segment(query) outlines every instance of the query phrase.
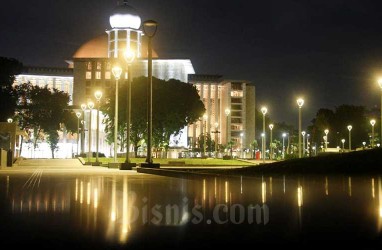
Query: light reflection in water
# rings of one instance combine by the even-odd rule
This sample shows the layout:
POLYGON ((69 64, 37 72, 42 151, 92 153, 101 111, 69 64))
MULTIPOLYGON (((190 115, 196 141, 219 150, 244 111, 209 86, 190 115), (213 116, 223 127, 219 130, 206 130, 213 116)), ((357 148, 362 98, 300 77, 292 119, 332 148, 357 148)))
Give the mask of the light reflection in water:
POLYGON ((327 197, 329 195, 329 191, 328 186, 329 185, 328 181, 328 177, 326 175, 325 180, 325 193, 327 197))
POLYGON ((83 201, 83 181, 81 181, 80 184, 80 202, 82 205, 83 201))
POLYGON ((228 203, 228 181, 225 181, 225 202, 228 203))
POLYGON ((372 197, 374 200, 375 196, 375 187, 374 178, 371 179, 371 185, 372 197))
POLYGON ((351 198, 352 194, 352 180, 350 176, 348 178, 348 194, 351 198))
POLYGON ((87 184, 87 205, 90 205, 91 199, 91 185, 89 181, 87 184))
POLYGON ((382 217, 382 189, 381 178, 378 179, 378 183, 379 199, 379 215, 381 219, 382 217))
POLYGON ((78 199, 78 178, 76 178, 75 183, 75 201, 79 200, 78 199))
POLYGON ((262 202, 263 204, 266 203, 266 183, 264 180, 262 183, 262 202))
POLYGON ((130 213, 129 215, 128 192, 128 187, 127 176, 124 176, 123 179, 123 197, 122 216, 122 230, 120 240, 123 243, 127 241, 127 236, 129 229, 129 219, 130 213))
POLYGON ((302 207, 303 205, 303 190, 302 186, 299 186, 297 189, 298 205, 298 207, 302 207))
POLYGON ((94 199, 93 197, 94 203, 94 208, 98 208, 98 190, 96 187, 94 190, 94 199))
POLYGON ((203 179, 203 201, 207 200, 206 199, 206 179, 203 179))
POLYGON ((110 218, 112 222, 115 222, 116 220, 116 178, 114 175, 112 183, 112 194, 111 209, 110 218))

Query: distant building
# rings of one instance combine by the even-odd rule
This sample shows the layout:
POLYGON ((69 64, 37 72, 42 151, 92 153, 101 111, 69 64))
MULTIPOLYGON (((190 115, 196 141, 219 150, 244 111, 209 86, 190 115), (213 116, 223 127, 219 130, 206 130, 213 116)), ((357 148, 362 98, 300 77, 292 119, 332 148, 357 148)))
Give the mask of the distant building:
MULTIPOLYGON (((46 86, 67 92, 70 96, 71 104, 76 109, 80 109, 80 105, 94 99, 94 92, 100 89, 104 93, 103 98, 111 95, 115 81, 112 71, 113 66, 118 65, 123 69, 127 69, 127 64, 124 59, 124 51, 133 51, 136 57, 131 67, 132 76, 128 76, 126 70, 123 73, 120 81, 122 85, 130 77, 147 76, 147 42, 144 38, 144 33, 141 28, 141 18, 135 9, 127 4, 127 0, 115 8, 109 17, 110 27, 104 34, 91 39, 80 47, 74 54, 72 60, 67 60, 68 68, 32 67, 26 67, 23 73, 16 77, 15 84, 30 82, 35 85, 46 86)), ((206 114, 208 115, 207 126, 204 130, 201 121, 184 129, 181 138, 176 138, 176 146, 183 147, 196 146, 197 138, 204 131, 210 133, 219 130, 214 136, 218 137, 219 144, 225 144, 232 139, 237 147, 248 148, 250 141, 255 138, 255 86, 249 82, 243 81, 224 80, 221 76, 196 74, 190 59, 160 58, 154 49, 153 54, 153 76, 163 80, 174 79, 194 84, 197 88, 207 110, 206 114), (230 109, 230 114, 228 118, 228 135, 227 131, 227 118, 225 114, 226 107, 230 109), (217 122, 218 127, 214 128, 217 122)), ((94 112, 91 123, 92 139, 91 152, 96 150, 96 116, 94 112)), ((107 155, 111 154, 108 146, 105 142, 105 138, 102 134, 100 150, 107 155)), ((89 139, 85 137, 81 144, 81 152, 87 152, 84 147, 89 139)), ((86 112, 84 119, 88 121, 90 115, 86 112)), ((155 38, 153 43, 155 48, 155 38)))

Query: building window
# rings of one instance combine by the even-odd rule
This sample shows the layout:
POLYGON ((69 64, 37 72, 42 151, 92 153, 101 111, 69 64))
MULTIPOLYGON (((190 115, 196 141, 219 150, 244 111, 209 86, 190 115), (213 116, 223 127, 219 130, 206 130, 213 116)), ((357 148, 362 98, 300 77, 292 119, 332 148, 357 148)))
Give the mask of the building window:
POLYGON ((101 79, 101 73, 102 72, 98 71, 96 73, 96 78, 97 80, 101 79))
POLYGON ((231 97, 243 97, 243 91, 231 91, 231 97))
POLYGON ((106 72, 105 73, 105 79, 110 80, 111 78, 111 73, 112 72, 108 71, 106 72))
POLYGON ((86 79, 89 80, 92 78, 91 75, 91 71, 87 71, 86 74, 86 79))
POLYGON ((108 62, 106 64, 106 70, 109 71, 111 70, 111 64, 112 63, 108 62))
POLYGON ((97 67, 96 68, 97 70, 101 70, 102 68, 102 63, 101 62, 97 62, 97 67))
POLYGON ((92 64, 93 63, 89 62, 87 64, 87 70, 91 71, 92 69, 92 64))

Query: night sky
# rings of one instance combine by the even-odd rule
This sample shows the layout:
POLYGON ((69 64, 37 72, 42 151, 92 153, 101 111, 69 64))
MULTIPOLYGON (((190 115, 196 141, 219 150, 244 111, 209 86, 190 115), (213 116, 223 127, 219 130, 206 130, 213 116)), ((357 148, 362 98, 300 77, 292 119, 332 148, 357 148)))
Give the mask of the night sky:
MULTIPOLYGON (((160 57, 171 58, 190 58, 197 74, 222 74, 226 79, 249 80, 256 85, 257 106, 267 105, 270 117, 277 122, 285 121, 297 127, 298 115, 296 99, 301 94, 306 100, 303 109, 304 126, 308 125, 318 109, 323 107, 332 109, 341 104, 363 105, 369 108, 380 106, 380 90, 376 82, 382 71, 382 0, 323 0, 319 1, 265 0, 261 1, 239 0, 226 1, 222 0, 130 0, 129 4, 138 10, 143 21, 147 19, 155 19, 159 24, 158 31, 153 41, 153 45, 160 57)), ((8 1, 1 2, 0 13, 0 56, 16 58, 26 65, 41 66, 66 66, 65 60, 70 59, 74 53, 83 43, 100 34, 109 28, 109 16, 118 1, 114 0, 38 0, 32 1, 22 0, 8 1)))

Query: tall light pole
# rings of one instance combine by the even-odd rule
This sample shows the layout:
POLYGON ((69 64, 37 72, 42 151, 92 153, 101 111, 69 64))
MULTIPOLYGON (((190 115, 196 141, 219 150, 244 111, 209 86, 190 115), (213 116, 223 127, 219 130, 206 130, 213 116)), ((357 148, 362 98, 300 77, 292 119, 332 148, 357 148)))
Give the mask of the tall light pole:
POLYGON ((81 104, 82 114, 83 118, 82 121, 81 126, 82 124, 81 142, 81 154, 85 154, 85 131, 86 123, 85 114, 87 107, 88 106, 84 103, 81 104))
POLYGON ((374 148, 374 125, 376 124, 376 120, 372 119, 371 121, 370 119, 370 123, 372 127, 372 136, 371 147, 374 148))
POLYGON ((351 151, 351 134, 352 126, 350 125, 348 125, 347 128, 349 132, 349 151, 351 151))
POLYGON ((229 128, 229 121, 230 109, 228 108, 225 109, 226 119, 226 142, 228 147, 228 145, 230 140, 228 139, 230 139, 229 132, 230 131, 229 128))
POLYGON ((344 153, 344 149, 345 139, 343 139, 341 140, 342 144, 342 150, 344 153))
POLYGON ((144 35, 148 36, 148 79, 147 100, 148 98, 147 105, 147 130, 148 134, 147 149, 147 155, 145 163, 140 165, 142 167, 153 167, 157 168, 161 166, 158 163, 154 164, 153 162, 151 153, 152 145, 152 39, 155 35, 157 30, 158 24, 155 20, 146 20, 143 24, 143 29, 144 35))
POLYGON ((96 137, 96 161, 94 165, 97 166, 101 165, 100 164, 99 159, 99 120, 100 100, 102 97, 102 92, 98 90, 98 91, 95 92, 94 95, 97 101, 97 116, 96 137))
POLYGON ((88 161, 91 166, 90 157, 92 155, 91 146, 92 141, 91 138, 91 131, 92 115, 92 110, 94 107, 94 102, 90 101, 89 101, 87 105, 89 109, 90 113, 89 120, 88 131, 89 129, 88 134, 89 135, 88 142, 88 161))
POLYGON ((273 153, 272 140, 272 131, 274 126, 273 124, 269 124, 270 134, 270 157, 271 161, 273 157, 273 153))
POLYGON ((214 130, 215 136, 215 158, 218 158, 218 136, 219 130, 218 132, 219 123, 217 122, 216 121, 214 125, 215 127, 215 132, 214 130))
POLYGON ((299 158, 303 157, 302 156, 301 143, 301 135, 302 131, 300 130, 302 130, 301 126, 302 128, 301 121, 301 110, 304 103, 304 100, 302 98, 299 98, 298 97, 297 102, 299 109, 299 120, 298 124, 299 128, 299 139, 298 137, 299 142, 297 143, 299 143, 298 147, 299 153, 299 158))
POLYGON ((382 142, 382 79, 379 79, 378 82, 379 85, 381 90, 381 98, 380 113, 380 117, 381 115, 380 120, 381 120, 380 123, 381 121, 380 126, 380 142, 382 142))
POLYGON ((135 59, 135 55, 134 52, 129 50, 124 53, 124 57, 127 64, 128 79, 127 86, 127 97, 126 118, 126 155, 125 162, 121 164, 120 170, 131 170, 134 166, 135 168, 136 164, 130 162, 129 153, 130 155, 130 136, 131 114, 131 80, 132 82, 131 65, 135 59))
POLYGON ((311 154, 310 145, 309 140, 310 134, 307 134, 306 143, 306 152, 310 155, 308 155, 310 158, 311 154))
POLYGON ((285 147, 284 140, 285 142, 286 133, 282 133, 282 144, 283 142, 282 147, 282 158, 285 159, 285 147))
POLYGON ((324 132, 326 137, 325 138, 325 153, 327 151, 328 137, 329 130, 327 129, 325 129, 324 132))
POLYGON ((207 138, 206 140, 207 132, 207 125, 208 115, 206 114, 204 114, 203 117, 204 124, 203 129, 204 132, 203 137, 203 157, 206 157, 206 148, 207 138))
POLYGON ((243 148, 244 150, 243 143, 243 138, 244 134, 242 133, 240 133, 241 141, 241 155, 243 159, 244 157, 243 148))
POLYGON ((303 151, 302 153, 302 157, 306 156, 305 155, 305 138, 306 132, 304 131, 301 132, 303 138, 302 139, 302 145, 303 143, 302 147, 303 151))
POLYGON ((263 127, 262 144, 262 153, 263 163, 265 163, 265 150, 266 146, 265 145, 266 141, 265 134, 265 116, 267 112, 268 111, 266 107, 262 107, 261 110, 261 111, 263 115, 263 127))
POLYGON ((118 135, 117 137, 118 131, 118 91, 119 85, 118 87, 118 82, 122 73, 122 68, 118 67, 120 66, 116 66, 112 68, 112 72, 114 76, 116 81, 115 100, 115 105, 114 124, 114 163, 117 163, 117 148, 118 144, 117 141, 118 135))
POLYGON ((79 130, 79 126, 80 122, 81 112, 76 112, 76 117, 78 118, 77 121, 78 119, 77 124, 77 157, 79 154, 79 137, 80 135, 79 130))

